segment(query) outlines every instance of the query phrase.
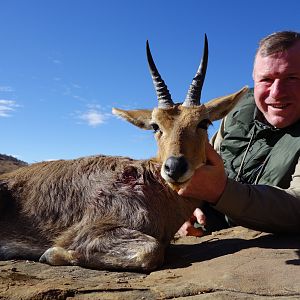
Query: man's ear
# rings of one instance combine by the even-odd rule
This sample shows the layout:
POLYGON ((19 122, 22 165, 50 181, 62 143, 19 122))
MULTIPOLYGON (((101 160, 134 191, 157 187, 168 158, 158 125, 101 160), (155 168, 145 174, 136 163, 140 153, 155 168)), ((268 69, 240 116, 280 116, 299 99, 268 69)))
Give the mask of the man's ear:
POLYGON ((212 122, 213 121, 221 119, 227 115, 234 107, 242 97, 243 96, 249 91, 249 88, 246 86, 242 88, 242 89, 235 93, 225 96, 214 99, 204 104, 207 109, 209 113, 209 118, 212 122))
POLYGON ((152 129, 152 127, 150 124, 152 117, 152 110, 125 110, 114 108, 113 107, 112 112, 112 113, 126 120, 136 126, 147 130, 152 129))

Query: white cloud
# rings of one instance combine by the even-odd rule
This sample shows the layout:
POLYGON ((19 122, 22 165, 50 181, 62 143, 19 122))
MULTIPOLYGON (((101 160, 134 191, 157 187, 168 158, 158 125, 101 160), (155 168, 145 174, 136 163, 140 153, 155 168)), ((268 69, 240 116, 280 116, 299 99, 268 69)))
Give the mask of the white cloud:
POLYGON ((9 86, 0 86, 0 92, 14 92, 13 88, 9 86))
POLYGON ((13 100, 10 100, 0 99, 0 117, 7 117, 11 116, 11 112, 15 111, 15 108, 20 106, 13 100))
POLYGON ((90 108, 88 111, 81 113, 78 114, 78 118, 85 122, 86 123, 90 126, 95 127, 100 125, 101 124, 105 123, 106 119, 108 118, 109 114, 101 112, 98 108, 90 108))

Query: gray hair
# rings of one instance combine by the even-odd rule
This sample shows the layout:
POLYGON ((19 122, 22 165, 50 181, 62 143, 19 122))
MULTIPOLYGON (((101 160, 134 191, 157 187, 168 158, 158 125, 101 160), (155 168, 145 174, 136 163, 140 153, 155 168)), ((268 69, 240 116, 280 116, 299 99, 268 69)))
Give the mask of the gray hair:
POLYGON ((279 31, 281 32, 276 32, 271 34, 260 40, 258 50, 257 48, 256 56, 258 52, 263 57, 271 55, 275 53, 282 52, 290 48, 300 41, 300 34, 299 32, 291 31, 279 31))

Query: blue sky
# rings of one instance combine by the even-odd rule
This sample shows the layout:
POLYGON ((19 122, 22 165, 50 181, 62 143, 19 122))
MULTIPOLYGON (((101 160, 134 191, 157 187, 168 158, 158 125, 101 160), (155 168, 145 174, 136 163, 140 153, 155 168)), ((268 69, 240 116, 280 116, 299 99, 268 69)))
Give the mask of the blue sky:
MULTIPOLYGON (((296 0, 209 1, 193 0, 118 0, 51 0, 38 1, 32 0, 0 0, 0 128, 1 132, 0 153, 13 155, 27 162, 33 162, 52 159, 66 159, 97 154, 122 155, 137 158, 147 158, 155 155, 156 148, 152 132, 143 131, 111 115, 111 107, 132 109, 153 107, 157 104, 156 97, 148 69, 145 52, 145 41, 149 39, 154 60, 172 95, 174 101, 182 102, 201 59, 204 33, 208 35, 210 52, 207 75, 202 94, 202 102, 233 92, 247 84, 252 86, 252 71, 253 59, 259 39, 272 32, 282 30, 300 30, 300 1, 296 0)), ((216 131, 218 123, 209 130, 216 131)))

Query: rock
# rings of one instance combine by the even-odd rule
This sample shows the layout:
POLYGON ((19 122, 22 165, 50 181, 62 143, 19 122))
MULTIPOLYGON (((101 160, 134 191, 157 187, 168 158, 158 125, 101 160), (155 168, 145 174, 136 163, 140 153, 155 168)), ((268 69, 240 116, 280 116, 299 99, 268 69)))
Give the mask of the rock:
POLYGON ((8 155, 0 154, 0 174, 4 174, 3 173, 12 171, 20 167, 28 165, 27 164, 27 163, 23 161, 19 160, 14 157, 8 155))
POLYGON ((166 262, 163 268, 148 274, 128 272, 115 272, 92 270, 72 266, 53 267, 35 262, 21 261, 0 261, 0 299, 72 299, 76 300, 99 299, 107 300, 116 299, 218 299, 300 299, 300 236, 278 236, 249 230, 242 227, 229 228, 201 238, 187 237, 177 239, 170 247, 167 252, 166 262))

